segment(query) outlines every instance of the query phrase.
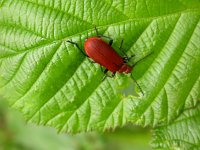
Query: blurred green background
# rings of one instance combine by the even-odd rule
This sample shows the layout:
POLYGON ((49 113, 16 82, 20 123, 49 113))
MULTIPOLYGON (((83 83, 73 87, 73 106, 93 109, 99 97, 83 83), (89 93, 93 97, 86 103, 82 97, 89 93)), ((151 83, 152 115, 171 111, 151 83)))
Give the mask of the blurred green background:
POLYGON ((84 133, 73 135, 67 134, 58 134, 55 129, 48 127, 40 127, 33 125, 27 125, 20 114, 14 110, 10 109, 4 100, 0 99, 0 150, 151 150, 149 143, 151 139, 150 130, 148 129, 143 129, 132 125, 128 125, 123 128, 119 128, 114 131, 112 131, 105 133, 100 133, 94 132, 88 133, 84 133))

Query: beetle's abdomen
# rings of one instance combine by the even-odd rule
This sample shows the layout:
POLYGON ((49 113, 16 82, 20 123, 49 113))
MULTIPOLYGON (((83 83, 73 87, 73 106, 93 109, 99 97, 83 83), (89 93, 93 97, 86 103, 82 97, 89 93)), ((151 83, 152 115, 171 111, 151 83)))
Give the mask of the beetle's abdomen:
POLYGON ((132 67, 127 65, 128 64, 123 64, 119 70, 117 71, 120 73, 127 73, 125 74, 131 73, 132 69, 132 67))
POLYGON ((123 58, 107 43, 100 38, 98 37, 93 37, 86 40, 84 46, 86 54, 96 62, 108 69, 110 71, 114 73, 118 71, 122 66, 124 62, 123 63, 123 58))

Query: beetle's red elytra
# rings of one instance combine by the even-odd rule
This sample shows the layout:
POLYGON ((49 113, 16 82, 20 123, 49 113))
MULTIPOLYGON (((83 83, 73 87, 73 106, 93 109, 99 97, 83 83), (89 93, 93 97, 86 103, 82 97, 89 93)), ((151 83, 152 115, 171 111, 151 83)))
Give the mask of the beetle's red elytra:
POLYGON ((119 72, 120 73, 129 73, 132 71, 132 67, 127 65, 124 60, 109 44, 104 41, 99 37, 93 37, 86 39, 86 40, 84 44, 84 48, 87 55, 91 58, 97 63, 104 67, 113 73, 119 72))

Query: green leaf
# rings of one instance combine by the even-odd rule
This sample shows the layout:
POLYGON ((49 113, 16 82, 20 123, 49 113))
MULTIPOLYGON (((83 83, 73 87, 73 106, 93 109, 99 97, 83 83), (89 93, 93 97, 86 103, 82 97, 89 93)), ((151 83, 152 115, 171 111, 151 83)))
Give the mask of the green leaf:
POLYGON ((148 49, 153 51, 154 53, 153 57, 135 67, 134 74, 137 78, 139 83, 146 94, 143 100, 134 100, 133 114, 131 120, 141 125, 145 126, 149 125, 154 126, 159 123, 163 123, 167 124, 176 118, 182 110, 196 106, 196 105, 200 98, 200 71, 199 67, 200 61, 200 12, 189 10, 187 12, 183 12, 179 14, 168 16, 153 20, 149 26, 145 30, 133 47, 138 50, 148 49))
POLYGON ((159 127, 154 130, 154 139, 152 143, 152 144, 154 147, 155 148, 177 149, 186 150, 192 150, 199 149, 200 145, 200 125, 199 127, 200 121, 200 105, 198 105, 197 108, 193 108, 185 111, 171 124, 167 126, 163 126, 159 127))
MULTIPOLYGON (((21 111, 28 121, 36 123, 55 127, 60 131, 76 132, 94 130, 103 130, 126 124, 129 120, 132 113, 135 115, 130 119, 142 124, 156 124, 161 121, 169 121, 174 117, 178 115, 181 109, 195 105, 199 97, 199 77, 200 71, 197 69, 200 62, 199 34, 200 2, 196 0, 189 1, 185 0, 174 1, 168 0, 155 1, 151 0, 128 0, 124 1, 118 0, 61 0, 57 1, 47 0, 5 0, 0 2, 0 92, 9 102, 11 106, 21 111), (94 27, 96 25, 100 33, 110 36, 114 39, 114 47, 117 51, 121 40, 124 39, 124 47, 128 55, 136 54, 135 58, 131 63, 138 60, 153 51, 154 53, 134 68, 134 74, 145 93, 144 99, 136 98, 122 94, 125 89, 133 83, 128 75, 117 75, 115 79, 106 79, 103 83, 101 80, 103 75, 100 69, 99 65, 90 63, 76 48, 65 42, 70 39, 80 44, 83 49, 84 39, 88 36, 95 36, 94 27)), ((130 96, 135 92, 130 91, 130 96)))

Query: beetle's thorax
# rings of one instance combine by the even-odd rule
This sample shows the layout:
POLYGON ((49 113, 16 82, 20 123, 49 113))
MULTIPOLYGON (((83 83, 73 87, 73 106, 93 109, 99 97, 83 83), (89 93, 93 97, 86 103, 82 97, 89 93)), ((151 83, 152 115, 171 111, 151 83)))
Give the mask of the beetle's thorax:
POLYGON ((132 72, 132 67, 124 63, 118 71, 120 73, 126 73, 127 74, 132 72))

